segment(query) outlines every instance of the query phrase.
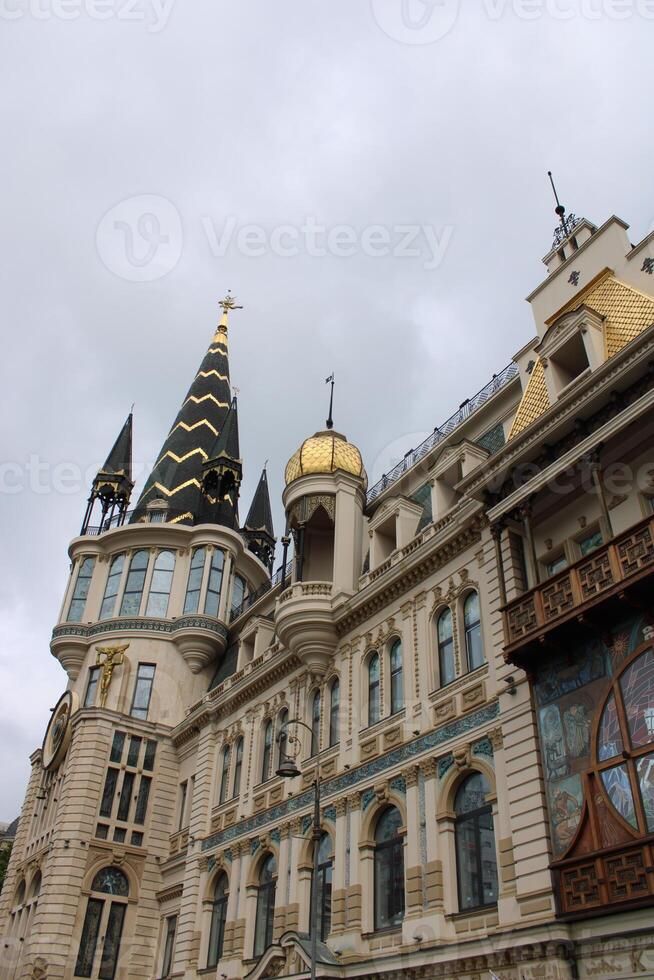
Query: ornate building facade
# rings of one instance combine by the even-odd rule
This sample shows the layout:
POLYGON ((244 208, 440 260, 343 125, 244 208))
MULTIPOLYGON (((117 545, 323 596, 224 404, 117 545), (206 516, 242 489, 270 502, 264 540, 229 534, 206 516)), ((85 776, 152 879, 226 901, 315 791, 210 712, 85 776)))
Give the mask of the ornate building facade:
POLYGON ((624 222, 613 216, 600 227, 562 214, 544 280, 529 297, 537 331, 508 367, 372 488, 358 449, 331 427, 307 438, 286 464, 281 567, 274 569, 275 538, 265 469, 243 526, 239 517, 238 409, 229 384, 227 337, 231 299, 142 495, 131 512, 131 417, 94 483, 81 532, 70 544, 72 571, 50 648, 69 678, 33 764, 0 906, 1 978, 23 978, 306 977, 309 972, 310 895, 317 896, 317 976, 520 980, 654 976, 654 835, 654 260, 654 234, 633 247, 624 222), (313 868, 312 815, 316 777, 322 789, 316 879, 313 868), (300 774, 277 774, 289 754, 300 774))

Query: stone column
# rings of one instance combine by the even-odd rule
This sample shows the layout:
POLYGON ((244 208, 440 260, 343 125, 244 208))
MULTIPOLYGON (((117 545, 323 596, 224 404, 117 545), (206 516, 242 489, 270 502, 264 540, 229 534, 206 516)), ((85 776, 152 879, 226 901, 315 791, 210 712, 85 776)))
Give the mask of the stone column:
POLYGON ((424 819, 424 813, 421 809, 420 803, 418 782, 419 770, 417 766, 413 766, 404 773, 406 788, 406 808, 407 814, 405 844, 406 914, 407 917, 421 914, 423 906, 423 866, 421 854, 420 821, 424 819))
POLYGON ((347 844, 347 798, 340 798, 335 802, 336 820, 334 847, 334 859, 332 889, 332 935, 336 935, 344 931, 346 924, 347 902, 346 879, 346 867, 348 856, 346 852, 347 844))

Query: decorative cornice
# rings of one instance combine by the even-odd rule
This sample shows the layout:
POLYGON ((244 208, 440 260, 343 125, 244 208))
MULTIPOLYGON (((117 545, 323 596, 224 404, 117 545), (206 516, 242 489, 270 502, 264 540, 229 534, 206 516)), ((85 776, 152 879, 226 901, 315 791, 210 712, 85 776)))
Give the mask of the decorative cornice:
MULTIPOLYGON (((468 518, 468 523, 458 528, 452 536, 438 543, 434 542, 433 536, 424 536, 415 549, 412 542, 411 551, 402 560, 388 569, 382 577, 366 586, 358 595, 349 600, 341 610, 336 613, 336 630, 339 636, 350 631, 380 610, 385 608, 406 592, 423 581, 458 555, 480 541, 482 532, 489 522, 481 510, 482 505, 475 502, 476 514, 461 516, 468 518)), ((450 530, 449 523, 442 530, 450 530)))
MULTIPOLYGON (((323 798, 341 797, 352 792, 355 787, 415 758, 426 752, 432 751, 444 743, 468 733, 478 727, 495 721, 499 714, 499 702, 492 702, 477 711, 453 721, 366 763, 351 771, 339 775, 325 781, 321 787, 323 798)), ((252 833, 269 824, 277 824, 297 811, 310 806, 313 800, 313 790, 311 789, 241 821, 237 824, 211 835, 202 841, 201 850, 205 851, 218 847, 236 838, 252 833)))

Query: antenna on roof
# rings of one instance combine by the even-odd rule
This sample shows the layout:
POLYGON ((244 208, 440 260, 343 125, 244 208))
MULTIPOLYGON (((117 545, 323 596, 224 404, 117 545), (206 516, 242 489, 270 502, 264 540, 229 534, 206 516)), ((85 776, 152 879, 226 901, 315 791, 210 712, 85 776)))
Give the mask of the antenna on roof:
POLYGON ((568 234, 568 229, 567 220, 565 216, 566 208, 560 202, 551 171, 548 171, 548 174, 556 202, 555 212, 559 217, 562 227, 566 235, 568 234))
POLYGON ((329 415, 326 421, 326 425, 328 430, 333 429, 333 399, 334 391, 335 375, 333 372, 325 381, 326 384, 331 384, 330 402, 329 409, 329 415))

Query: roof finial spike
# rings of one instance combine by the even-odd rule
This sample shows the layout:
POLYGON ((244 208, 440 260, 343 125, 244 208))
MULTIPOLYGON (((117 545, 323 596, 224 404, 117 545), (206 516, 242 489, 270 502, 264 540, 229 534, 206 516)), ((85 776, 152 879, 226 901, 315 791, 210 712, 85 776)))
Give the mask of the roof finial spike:
POLYGON ((133 415, 135 405, 134 401, 131 406, 129 414, 130 416, 133 415))
POLYGON ((326 379, 325 383, 331 385, 329 413, 326 423, 327 429, 332 430, 334 425, 333 420, 333 400, 334 392, 335 374, 333 373, 326 379))
POLYGON ((566 233, 568 232, 567 221, 565 214, 566 209, 560 202, 553 178, 552 172, 548 170, 548 174, 556 202, 555 212, 559 217, 560 221, 563 228, 566 233))
POLYGON ((219 305, 223 312, 221 317, 220 324, 221 327, 227 328, 228 322, 228 314, 230 310, 239 309, 243 309, 243 305, 236 305, 236 298, 231 294, 231 290, 229 288, 224 299, 219 302, 219 305))

